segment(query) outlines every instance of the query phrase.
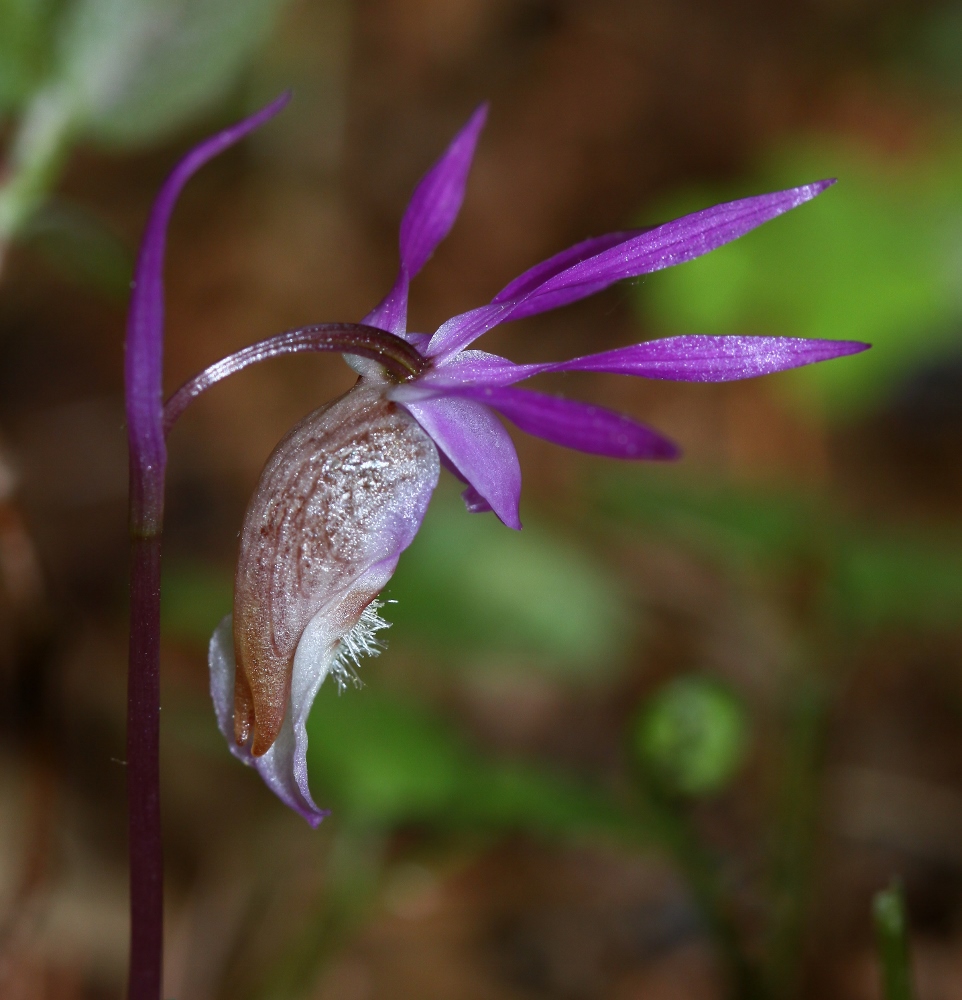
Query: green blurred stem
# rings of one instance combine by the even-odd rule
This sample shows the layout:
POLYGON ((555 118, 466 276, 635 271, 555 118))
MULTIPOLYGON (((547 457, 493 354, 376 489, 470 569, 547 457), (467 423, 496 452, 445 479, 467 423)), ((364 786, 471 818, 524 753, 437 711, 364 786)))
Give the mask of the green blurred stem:
POLYGON ((693 895, 709 931, 718 954, 725 967, 727 982, 727 995, 733 1000, 763 1000, 766 996, 762 979, 743 949, 739 932, 732 915, 717 864, 700 841, 689 818, 675 802, 667 799, 657 791, 643 784, 643 813, 639 820, 646 839, 654 839, 676 864, 693 895))
POLYGON ((901 887, 896 881, 888 889, 878 892, 873 899, 873 916, 883 988, 883 1000, 914 1000, 908 940, 908 931, 903 892, 901 887))
POLYGON ((326 860, 326 876, 321 897, 312 915, 305 920, 300 932, 280 960, 271 967, 259 986, 251 995, 259 1000, 292 1000, 311 995, 311 989, 325 965, 366 920, 375 901, 385 871, 387 842, 384 832, 343 822, 338 828, 328 849, 326 860))
POLYGON ((9 153, 0 173, 0 274, 7 248, 45 200, 59 175, 74 135, 77 118, 75 105, 66 87, 58 86, 40 91, 29 104, 13 136, 9 153))
POLYGON ((813 852, 821 784, 821 776, 829 698, 825 683, 810 670, 803 670, 795 678, 789 700, 789 713, 782 785, 774 835, 775 852, 772 880, 773 919, 767 952, 769 989, 773 995, 787 1000, 798 993, 800 981, 798 969, 806 917, 811 895, 813 852))

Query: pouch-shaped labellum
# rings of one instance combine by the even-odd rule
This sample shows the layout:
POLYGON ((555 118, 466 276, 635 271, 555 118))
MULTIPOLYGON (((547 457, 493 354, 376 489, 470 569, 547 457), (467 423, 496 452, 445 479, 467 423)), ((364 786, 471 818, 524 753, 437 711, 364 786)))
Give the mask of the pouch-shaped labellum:
POLYGON ((288 711, 295 654, 307 627, 313 649, 311 670, 327 674, 336 660, 338 647, 392 573, 401 551, 411 544, 439 475, 439 458, 433 443, 404 409, 384 398, 383 387, 360 383, 343 397, 307 416, 276 448, 267 463, 244 520, 235 584, 233 625, 235 662, 234 735, 239 747, 250 743, 250 753, 258 758, 273 746, 288 711))

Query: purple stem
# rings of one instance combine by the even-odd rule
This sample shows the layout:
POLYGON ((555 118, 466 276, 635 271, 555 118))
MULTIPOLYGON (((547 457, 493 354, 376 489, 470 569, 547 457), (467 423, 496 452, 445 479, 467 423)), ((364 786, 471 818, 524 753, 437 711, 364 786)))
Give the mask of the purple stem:
POLYGON ((163 940, 163 864, 160 808, 159 740, 160 736, 160 573, 166 458, 162 386, 163 328, 163 263, 168 223, 181 188, 199 167, 276 114, 289 100, 287 93, 255 115, 223 131, 195 148, 178 164, 162 188, 151 211, 137 263, 128 316, 125 365, 125 387, 129 453, 129 526, 132 548, 130 584, 131 619, 128 676, 127 767, 131 936, 128 1000, 161 1000, 163 940))
POLYGON ((131 928, 128 997, 132 1000, 159 1000, 161 995, 163 934, 163 864, 160 811, 159 728, 160 685, 160 603, 161 537, 133 538, 130 589, 131 631, 129 653, 127 754, 128 825, 130 873, 130 912, 131 928))

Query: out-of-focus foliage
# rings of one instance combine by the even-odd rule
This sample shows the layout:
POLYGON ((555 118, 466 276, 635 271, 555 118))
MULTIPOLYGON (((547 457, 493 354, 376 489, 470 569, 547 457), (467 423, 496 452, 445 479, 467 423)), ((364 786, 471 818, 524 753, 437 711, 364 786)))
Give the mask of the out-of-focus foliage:
POLYGON ((454 731, 420 704, 408 703, 371 689, 339 695, 333 687, 319 695, 309 719, 309 769, 318 800, 333 803, 340 813, 367 824, 389 827, 398 823, 441 819, 451 809, 470 762, 470 753, 454 731))
POLYGON ((65 276, 73 278, 115 300, 124 300, 129 292, 133 266, 132 256, 125 246, 96 216, 79 205, 54 197, 41 207, 27 222, 21 235, 24 242, 39 251, 65 276))
POLYGON ((837 569, 835 601, 846 621, 867 630, 898 626, 923 631, 956 629, 962 617, 962 538, 917 535, 913 537, 856 537, 839 543, 842 555, 837 569))
POLYGON ((591 675, 617 669, 634 624, 619 587, 593 557, 572 541, 538 523, 528 523, 521 533, 508 531, 493 515, 467 515, 459 499, 451 491, 439 489, 417 538, 401 560, 386 595, 398 602, 389 611, 398 641, 412 641, 438 655, 469 649, 473 658, 505 653, 525 658, 556 674, 591 675))
POLYGON ((633 740, 635 753, 643 767, 658 787, 670 793, 691 796, 708 795, 720 792, 730 783, 742 762, 747 747, 748 727, 745 708, 735 693, 716 679, 695 675, 677 678, 660 689, 645 706, 636 723, 633 740))
POLYGON ((166 566, 163 573, 161 623, 164 634, 172 638, 194 642, 206 648, 215 629, 225 615, 231 612, 233 600, 233 581, 230 575, 222 570, 195 563, 180 563, 173 561, 166 566))
POLYGON ((58 48, 58 63, 53 83, 70 91, 83 131, 103 141, 124 146, 149 141, 168 131, 225 94, 271 24, 280 0, 76 0, 67 13, 58 48))
POLYGON ((615 473, 604 480, 600 502, 601 510, 622 525, 626 523, 640 525, 657 534, 686 545, 722 561, 727 567, 740 571, 760 568, 767 572, 789 569, 793 560, 807 548, 823 529, 819 507, 814 497, 795 494, 759 493, 728 487, 716 482, 700 482, 684 476, 647 473, 633 469, 630 475, 615 473))
POLYGON ((619 831, 628 825, 619 810, 601 792, 528 763, 489 761, 471 748, 450 723, 424 706, 377 690, 349 691, 340 696, 332 687, 320 693, 309 719, 309 766, 313 791, 320 801, 332 805, 341 816, 354 824, 387 828, 410 823, 425 823, 448 829, 463 828, 477 832, 516 829, 551 835, 619 831))
POLYGON ((914 1000, 915 994, 909 949, 909 931, 904 894, 901 885, 896 882, 887 889, 877 893, 873 900, 872 908, 883 990, 884 1000, 914 1000))
MULTIPOLYGON (((783 188, 828 176, 838 177, 838 183, 811 203, 698 260, 660 273, 641 285, 637 303, 657 333, 749 333, 864 340, 874 345, 871 352, 800 370, 779 378, 793 384, 799 396, 825 401, 831 413, 851 413, 877 403, 892 384, 934 358, 962 350, 962 166, 957 150, 947 147, 939 157, 877 155, 834 142, 797 144, 772 160, 748 185, 753 191, 783 188)), ((733 196, 732 191, 691 191, 655 214, 666 217, 733 196)))
MULTIPOLYGON (((126 148, 157 139, 225 96, 266 34, 281 0, 0 0, 0 117, 14 110, 20 114, 5 155, 6 173, 0 185, 0 246, 20 235, 43 206, 74 143, 83 138, 126 148)), ((48 243, 62 235, 69 248, 59 254, 63 262, 102 254, 103 246, 75 227, 69 232, 47 229, 48 243), (80 255, 69 247, 82 242, 80 255)))
POLYGON ((815 573, 826 610, 847 628, 869 631, 885 628, 907 628, 923 631, 955 628, 962 619, 962 545, 956 533, 935 531, 907 533, 899 529, 869 528, 820 503, 814 497, 753 491, 637 473, 611 477, 604 492, 603 507, 619 525, 635 524, 717 561, 726 571, 741 575, 761 575, 766 582, 792 572, 815 573))
POLYGON ((0 0, 0 119, 21 106, 42 82, 50 67, 54 26, 60 5, 56 0, 0 0))
POLYGON ((909 36, 909 46, 901 55, 900 61, 906 63, 914 71, 956 92, 962 83, 962 7, 953 2, 945 2, 924 14, 915 29, 909 36))

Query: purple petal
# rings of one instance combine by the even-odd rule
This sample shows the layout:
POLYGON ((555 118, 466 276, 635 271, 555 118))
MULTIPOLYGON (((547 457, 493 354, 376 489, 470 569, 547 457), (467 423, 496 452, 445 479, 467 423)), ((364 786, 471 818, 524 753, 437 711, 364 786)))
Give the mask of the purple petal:
POLYGON ((486 513, 494 511, 487 502, 467 481, 457 468, 443 452, 439 452, 442 467, 466 485, 466 489, 462 491, 461 496, 468 513, 486 513))
MULTIPOLYGON (((508 284, 491 302, 497 303, 523 299, 551 278, 577 264, 650 231, 651 227, 612 233, 580 242, 533 267, 508 284)), ((520 303, 512 312, 511 319, 516 320, 563 305, 567 301, 548 302, 550 296, 536 297, 520 303)), ((599 283, 595 291, 603 289, 609 282, 599 283)))
POLYGON ((407 305, 410 277, 403 262, 402 262, 394 285, 378 305, 361 320, 363 324, 376 327, 400 336, 405 336, 407 317, 407 305))
POLYGON ((463 202, 467 179, 480 133, 485 123, 488 107, 484 104, 477 109, 440 158, 419 183, 411 198, 400 227, 399 247, 401 262, 395 285, 376 309, 362 321, 400 335, 405 332, 409 282, 421 269, 451 229, 463 202))
POLYGON ((536 273, 543 266, 550 275, 539 285, 529 287, 531 283, 524 275, 516 280, 528 291, 520 298, 501 300, 501 294, 494 301, 506 310, 496 317, 487 314, 485 323, 465 322, 463 316, 442 326, 432 339, 427 352, 434 357, 449 356, 498 323, 562 306, 594 293, 617 281, 655 271, 694 259, 738 238, 763 223, 814 198, 835 181, 825 180, 813 184, 718 205, 630 236, 594 255, 555 272, 550 260, 531 270, 536 273))
POLYGON ((499 356, 479 351, 464 351, 429 371, 418 383, 440 387, 469 383, 479 386, 505 386, 545 372, 586 371, 629 375, 657 379, 693 382, 723 382, 755 377, 861 352, 871 346, 862 342, 780 337, 685 335, 642 343, 560 362, 517 365, 499 356))
POLYGON ((412 277, 418 273, 450 230, 460 210, 463 201, 467 179, 480 133, 485 123, 488 111, 488 104, 482 104, 456 136, 442 156, 417 186, 402 221, 400 231, 400 255, 412 277))
POLYGON ((715 206, 653 228, 551 277, 530 294, 539 297, 563 290, 567 292, 566 301, 573 301, 595 290, 600 282, 607 284, 692 260, 740 237, 765 222, 814 198, 835 181, 826 180, 783 191, 743 199, 715 206))
POLYGON ((692 382, 723 382, 755 377, 861 352, 871 346, 863 342, 781 337, 684 335, 634 345, 551 365, 519 366, 542 371, 588 371, 617 373, 657 379, 692 382))
MULTIPOLYGON (((470 343, 503 321, 523 318, 554 307, 539 300, 526 300, 528 294, 555 275, 571 266, 648 230, 633 230, 614 233, 586 240, 567 249, 530 269, 511 282, 488 304, 451 318, 440 327, 428 345, 426 352, 429 356, 437 352, 431 347, 454 341, 464 344, 470 343)), ((600 283, 597 291, 606 286, 600 283)))
POLYGON ((164 312, 163 268, 167 229, 178 196, 186 183, 200 167, 277 114, 290 101, 290 93, 285 93, 261 110, 240 122, 223 130, 196 146, 179 162, 165 182, 154 202, 142 241, 136 265, 128 313, 125 364, 126 402, 128 431, 131 453, 146 467, 162 467, 166 457, 163 423, 162 368, 164 312))
POLYGON ((440 360, 451 356, 499 324, 511 318, 518 302, 499 302, 481 306, 451 318, 441 325, 432 337, 424 352, 427 357, 434 357, 440 360))
POLYGON ((520 531, 519 507, 521 480, 520 466, 514 446, 504 427, 491 411, 481 404, 466 398, 439 397, 407 400, 399 399, 456 469, 459 475, 477 493, 465 497, 466 503, 486 503, 507 526, 520 531))
MULTIPOLYGON (((463 400, 475 400, 497 410, 526 432, 569 448, 603 456, 629 460, 652 459, 674 459, 680 454, 677 446, 654 430, 624 415, 601 407, 520 389, 461 385, 438 390, 463 400)), ((404 401, 407 408, 425 405, 404 401)), ((422 391, 431 392, 425 386, 422 391)))
POLYGON ((467 384, 478 386, 499 386, 511 384, 552 368, 554 363, 542 364, 518 365, 503 357, 484 351, 468 349, 441 360, 434 367, 430 368, 413 383, 409 383, 412 390, 418 387, 428 387, 443 388, 467 384))
POLYGON ((485 513, 494 511, 491 506, 477 491, 474 487, 468 484, 465 490, 462 491, 461 497, 464 503, 468 513, 485 513))

